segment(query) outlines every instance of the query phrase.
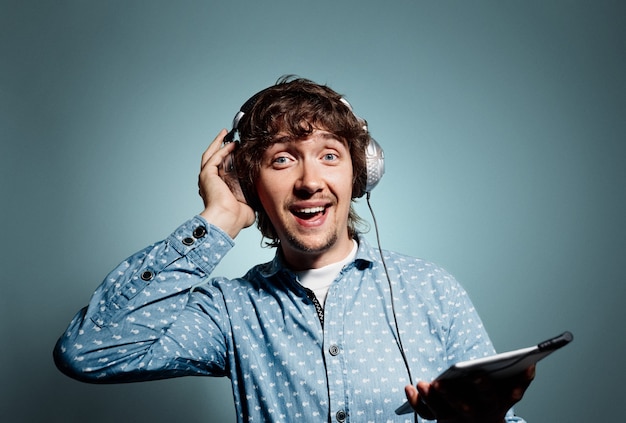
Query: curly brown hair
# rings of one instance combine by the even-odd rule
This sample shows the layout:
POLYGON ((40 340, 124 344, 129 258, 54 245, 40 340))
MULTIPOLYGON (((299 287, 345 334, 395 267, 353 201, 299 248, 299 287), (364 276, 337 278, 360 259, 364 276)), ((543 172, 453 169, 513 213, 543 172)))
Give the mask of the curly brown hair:
MULTIPOLYGON (((316 129, 328 131, 348 145, 353 167, 353 200, 364 194, 367 177, 365 153, 370 137, 365 125, 342 100, 342 96, 327 86, 318 84, 306 79, 286 76, 279 79, 276 84, 256 94, 241 108, 244 113, 237 125, 240 143, 235 155, 235 167, 247 201, 257 214, 257 226, 264 237, 271 241, 266 244, 275 247, 280 243, 275 229, 261 204, 255 188, 255 182, 259 176, 261 159, 269 146, 278 141, 277 135, 280 134, 280 141, 305 139, 316 129)), ((353 237, 363 222, 351 204, 348 221, 349 234, 353 237)))

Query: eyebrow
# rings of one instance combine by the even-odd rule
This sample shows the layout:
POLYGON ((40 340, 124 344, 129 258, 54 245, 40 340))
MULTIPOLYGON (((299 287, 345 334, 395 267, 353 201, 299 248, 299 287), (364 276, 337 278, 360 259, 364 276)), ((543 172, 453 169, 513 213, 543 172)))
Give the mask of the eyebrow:
POLYGON ((327 139, 333 139, 338 141, 341 142, 341 138, 336 135, 332 133, 325 131, 321 131, 317 134, 320 135, 322 138, 327 139))

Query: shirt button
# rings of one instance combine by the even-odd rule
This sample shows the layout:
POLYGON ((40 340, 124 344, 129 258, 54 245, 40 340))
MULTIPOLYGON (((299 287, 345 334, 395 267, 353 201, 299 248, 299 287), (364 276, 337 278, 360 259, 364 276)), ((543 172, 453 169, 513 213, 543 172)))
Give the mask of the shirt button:
POLYGON ((193 234, 194 238, 198 239, 203 237, 205 236, 207 232, 205 227, 203 226, 198 226, 198 227, 194 229, 193 234))
POLYGON ((336 345, 331 345, 329 349, 329 353, 333 356, 335 356, 339 354, 340 350, 338 346, 336 345))
POLYGON ((338 422, 344 422, 346 419, 347 415, 345 411, 341 410, 336 413, 336 418, 338 422))
POLYGON ((182 240, 182 243, 187 246, 191 246, 194 242, 194 239, 190 237, 187 237, 182 240))
POLYGON ((140 276, 142 280, 146 281, 150 281, 154 276, 153 272, 146 270, 140 276))

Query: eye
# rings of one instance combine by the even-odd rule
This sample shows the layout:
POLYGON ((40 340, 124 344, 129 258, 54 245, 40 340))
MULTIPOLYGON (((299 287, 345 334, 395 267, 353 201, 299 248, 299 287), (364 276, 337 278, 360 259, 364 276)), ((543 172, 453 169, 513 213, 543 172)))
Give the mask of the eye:
POLYGON ((338 159, 338 155, 334 153, 327 153, 323 155, 324 162, 325 161, 335 161, 338 159))
POLYGON ((278 156, 273 159, 272 162, 272 166, 279 168, 287 167, 290 163, 291 162, 291 158, 289 156, 283 155, 282 156, 278 156))

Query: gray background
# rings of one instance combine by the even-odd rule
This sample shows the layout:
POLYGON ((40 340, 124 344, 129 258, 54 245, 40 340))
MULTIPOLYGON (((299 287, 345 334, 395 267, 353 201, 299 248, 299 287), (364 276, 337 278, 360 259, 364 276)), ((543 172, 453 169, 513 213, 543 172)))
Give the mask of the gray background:
MULTIPOLYGON (((202 208, 196 185, 200 154, 221 128, 227 126, 243 101, 284 74, 293 73, 328 84, 346 96, 386 150, 388 172, 372 195, 384 247, 433 260, 449 269, 467 287, 499 351, 525 346, 569 329, 575 334, 575 343, 539 364, 537 379, 516 410, 530 422, 594 422, 623 421, 625 330, 623 263, 626 250, 625 215, 626 7, 620 1, 260 1, 0 1, 0 31, 1 345, 0 420, 9 422, 234 421, 229 380, 194 378, 114 386, 92 386, 69 380, 54 369, 50 354, 56 339, 110 269, 133 252, 163 237, 202 208)), ((234 251, 221 264, 217 273, 233 277, 273 254, 261 247, 257 229, 244 230, 234 251)), ((358 203, 362 215, 371 220, 364 204, 358 203)))

